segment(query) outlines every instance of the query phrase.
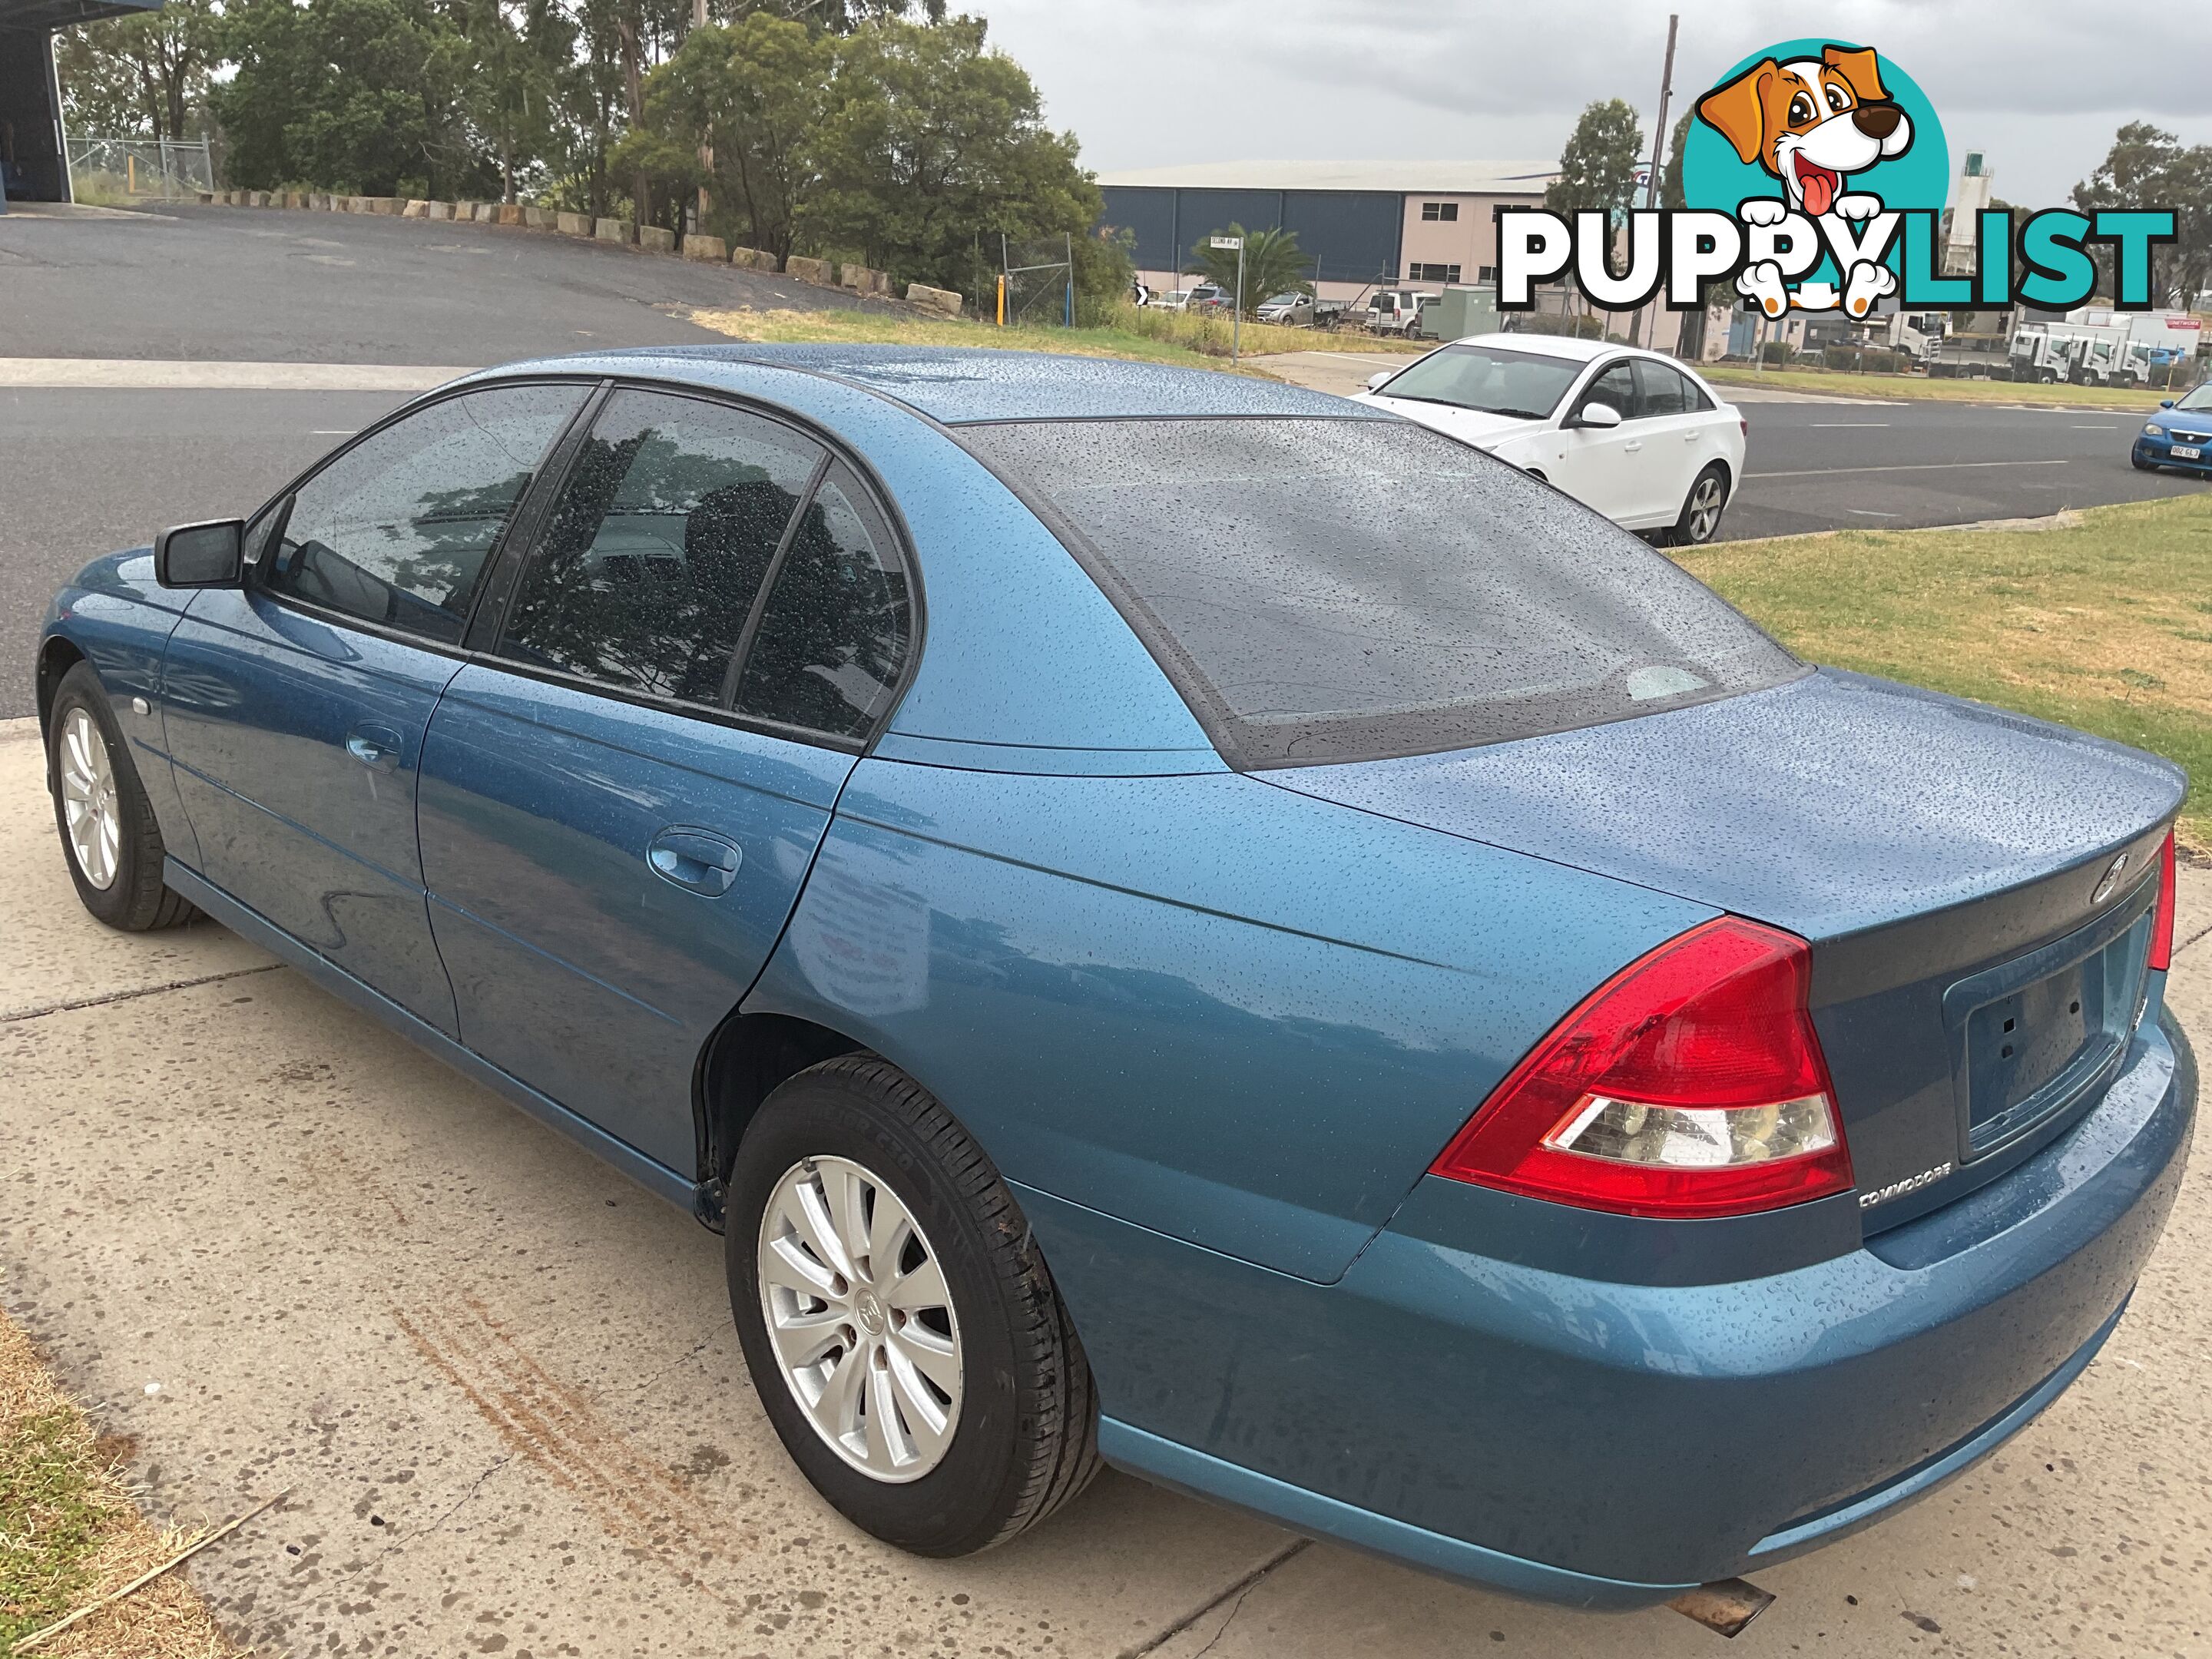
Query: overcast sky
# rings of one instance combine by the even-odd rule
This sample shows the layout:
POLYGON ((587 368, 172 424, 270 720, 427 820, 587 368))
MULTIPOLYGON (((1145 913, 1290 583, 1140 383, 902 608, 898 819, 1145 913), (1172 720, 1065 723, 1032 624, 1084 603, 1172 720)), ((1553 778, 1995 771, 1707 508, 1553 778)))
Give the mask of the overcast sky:
MULTIPOLYGON (((1581 107, 1593 100, 1625 96, 1649 125, 1656 113, 1668 3, 1595 0, 955 0, 952 8, 988 17, 994 40, 1029 69, 1054 125, 1077 132, 1088 165, 1100 171, 1207 161, 1554 158, 1581 107)), ((1819 35, 1869 43, 1917 79, 1942 117, 1954 161, 1969 147, 1986 151, 2000 198, 2030 208, 2055 204, 2100 161, 2121 123, 2148 118, 2192 143, 2212 143, 2212 24, 2177 9, 2070 0, 1849 0, 1823 7, 1753 0, 1672 0, 1682 16, 1672 119, 1739 58, 1776 40, 1819 35)))

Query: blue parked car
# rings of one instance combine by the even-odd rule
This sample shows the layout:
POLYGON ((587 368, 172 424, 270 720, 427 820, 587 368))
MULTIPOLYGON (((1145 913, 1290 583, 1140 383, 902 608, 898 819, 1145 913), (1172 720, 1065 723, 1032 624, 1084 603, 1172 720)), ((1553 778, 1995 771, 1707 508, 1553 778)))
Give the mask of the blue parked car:
POLYGON ((2078 1376, 2118 1322, 2180 1181, 2197 1098, 2189 1048, 2164 1008, 2181 774, 2159 758, 2008 713, 1802 663, 1657 552, 1517 469, 1381 410, 1247 378, 1015 354, 738 346, 553 359, 470 376, 358 435, 246 520, 187 527, 90 566, 55 599, 36 657, 58 824, 86 907, 124 929, 210 915, 721 1230, 738 1330, 763 1407, 804 1474, 860 1527, 911 1550, 950 1556, 1007 1540, 1074 1496, 1102 1462, 1457 1578, 1593 1607, 1641 1606, 1792 1556, 1921 1494, 2004 1442, 2078 1376))
POLYGON ((2206 381, 2177 400, 2162 400, 2159 412, 2147 420, 2132 445, 2131 462, 2137 470, 2173 469, 2203 474, 2212 474, 2212 381, 2206 381))

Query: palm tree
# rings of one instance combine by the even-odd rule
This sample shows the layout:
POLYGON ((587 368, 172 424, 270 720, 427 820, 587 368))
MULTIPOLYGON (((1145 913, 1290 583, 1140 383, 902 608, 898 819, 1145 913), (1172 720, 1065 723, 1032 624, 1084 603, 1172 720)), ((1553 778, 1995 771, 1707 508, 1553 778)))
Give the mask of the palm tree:
MULTIPOLYGON (((1305 275, 1306 258, 1298 247, 1295 234, 1278 228, 1247 233, 1240 224, 1233 223, 1218 234, 1243 238, 1243 292, 1237 296, 1240 307, 1248 315, 1265 299, 1286 292, 1311 293, 1313 285, 1305 275)), ((1192 260, 1185 273, 1200 275, 1227 291, 1237 291, 1239 265, 1238 251, 1213 249, 1211 237, 1200 240, 1192 250, 1192 260)))

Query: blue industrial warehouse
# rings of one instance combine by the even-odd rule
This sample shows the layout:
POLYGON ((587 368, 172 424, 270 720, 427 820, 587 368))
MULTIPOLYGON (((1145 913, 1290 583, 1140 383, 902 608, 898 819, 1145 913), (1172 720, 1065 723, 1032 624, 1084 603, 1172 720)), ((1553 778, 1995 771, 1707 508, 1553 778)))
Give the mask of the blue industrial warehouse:
POLYGON ((1198 241, 1239 224, 1246 232, 1279 228, 1293 232, 1310 262, 1307 274, 1324 297, 1350 298, 1372 286, 1401 283, 1445 285, 1494 280, 1496 208, 1534 204, 1558 173, 1556 162, 1534 161, 1255 161, 1209 163, 1103 173, 1105 224, 1133 233, 1137 271, 1154 287, 1176 289, 1198 241))

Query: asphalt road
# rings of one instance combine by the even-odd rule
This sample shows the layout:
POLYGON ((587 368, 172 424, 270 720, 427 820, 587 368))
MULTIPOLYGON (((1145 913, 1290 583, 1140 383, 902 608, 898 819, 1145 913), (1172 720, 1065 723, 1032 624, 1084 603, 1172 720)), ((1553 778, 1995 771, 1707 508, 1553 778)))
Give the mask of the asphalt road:
POLYGON ((1740 405, 1750 422, 1745 478, 1723 520, 1723 535, 1737 538, 1848 527, 1900 528, 2043 515, 2063 509, 2205 490, 2207 481, 2176 474, 2137 472, 2127 459, 2132 436, 2158 399, 2147 394, 2141 413, 1910 403, 1881 404, 1748 402, 1740 405))
MULTIPOLYGON (((0 474, 12 481, 0 520, 0 719, 32 710, 27 656, 46 602, 58 584, 96 553, 147 542, 164 525, 247 511, 344 435, 406 400, 403 392, 40 389, 0 392, 0 474)), ((2204 480, 2134 471, 2125 456, 2134 416, 2099 411, 1779 403, 1745 406, 1752 422, 1745 483, 1724 519, 1723 535, 1741 538, 1844 527, 1896 528, 2047 514, 2064 508, 2207 489, 2204 480)), ((668 334, 684 325, 636 307, 668 334)), ((467 363, 474 358, 449 341, 447 361, 467 363)))
POLYGON ((117 548, 144 544, 165 525, 240 514, 258 505, 326 449, 406 399, 404 393, 40 390, 0 394, 0 720, 33 712, 31 652, 40 619, 56 587, 90 557, 117 548))
POLYGON ((775 276, 645 254, 548 232, 369 216, 190 206, 162 211, 57 218, 0 215, 0 357, 70 357, 483 365, 552 352, 723 339, 670 313, 681 307, 884 306, 775 276))
MULTIPOLYGON (((477 365, 560 350, 722 340, 684 318, 691 307, 838 307, 864 302, 787 278, 654 257, 542 232, 373 216, 191 207, 150 213, 0 217, 0 360, 62 358, 245 363, 477 365)), ((27 653, 45 603, 58 582, 96 553, 146 542, 161 526, 251 507, 333 442, 404 399, 407 392, 190 391, 124 387, 0 391, 0 719, 31 709, 27 653)), ((2069 507, 2204 489, 2204 481, 2133 471, 2126 459, 2132 415, 1935 404, 1745 401, 1751 427, 1747 477, 1723 525, 1733 538, 1842 527, 1901 527, 2039 515, 2069 507)), ((1358 354, 1321 352, 1346 374, 1364 378, 1358 354)))

